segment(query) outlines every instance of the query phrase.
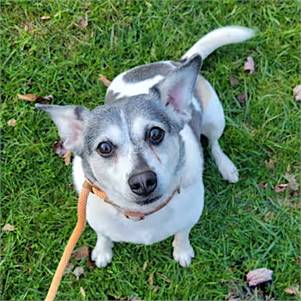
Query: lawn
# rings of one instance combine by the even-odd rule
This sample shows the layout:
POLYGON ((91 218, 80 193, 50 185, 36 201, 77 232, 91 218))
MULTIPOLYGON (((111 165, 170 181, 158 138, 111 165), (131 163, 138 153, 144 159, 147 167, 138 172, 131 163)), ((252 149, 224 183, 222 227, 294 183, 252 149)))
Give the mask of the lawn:
MULTIPOLYGON (((227 119, 227 128, 220 143, 240 170, 240 180, 236 185, 223 182, 207 150, 204 177, 206 192, 204 215, 191 233, 191 241, 197 255, 189 269, 182 269, 172 258, 171 239, 152 246, 117 244, 114 248, 113 263, 103 270, 87 265, 87 257, 71 263, 84 268, 85 274, 77 280, 72 273, 65 274, 57 298, 62 300, 125 299, 185 299, 224 300, 234 296, 244 299, 289 300, 297 297, 284 292, 286 288, 297 286, 300 280, 300 195, 288 188, 276 193, 277 185, 288 183, 288 175, 300 181, 300 104, 294 100, 292 90, 299 82, 300 12, 296 1, 216 1, 151 1, 66 1, 29 1, 1 0, 1 152, 1 228, 6 224, 14 225, 15 231, 1 231, 1 300, 38 300, 44 298, 65 245, 76 221, 76 194, 72 187, 71 170, 52 150, 52 144, 58 137, 56 128, 46 114, 36 110, 33 103, 18 99, 17 94, 54 95, 54 104, 81 104, 91 108, 103 103, 106 88, 98 79, 100 73, 111 79, 123 71, 137 65, 165 59, 178 59, 200 37, 216 27, 235 24, 256 28, 258 32, 255 38, 241 45, 229 46, 219 49, 205 61, 201 72, 212 82, 223 102, 227 119), (273 270, 273 281, 270 286, 249 291, 246 287, 245 276, 248 271, 262 267, 273 270), (249 74, 243 71, 244 62, 250 54, 255 60, 255 74, 249 74), (7 121, 16 119, 16 126, 8 126, 7 121), (235 86, 229 82, 234 76, 239 81, 235 86), (244 101, 237 100, 240 94, 247 95, 244 101), (88 17, 88 24, 79 20, 88 17)), ((88 227, 77 245, 94 247, 97 235, 88 227)))

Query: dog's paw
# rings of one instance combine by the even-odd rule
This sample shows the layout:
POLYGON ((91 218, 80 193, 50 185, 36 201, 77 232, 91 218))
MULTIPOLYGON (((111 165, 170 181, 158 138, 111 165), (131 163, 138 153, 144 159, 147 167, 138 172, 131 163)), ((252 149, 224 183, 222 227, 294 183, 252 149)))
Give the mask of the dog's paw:
POLYGON ((95 261, 96 266, 100 268, 102 267, 106 267, 112 260, 113 253, 111 248, 98 247, 96 246, 93 250, 91 256, 92 260, 95 261))
POLYGON ((193 249, 190 245, 185 247, 181 247, 183 248, 176 246, 178 247, 174 247, 173 256, 176 261, 183 267, 187 267, 190 265, 191 261, 195 254, 193 249))
POLYGON ((223 160, 218 167, 221 174, 223 178, 227 181, 231 183, 235 183, 238 182, 239 178, 239 174, 237 169, 233 163, 229 158, 225 156, 223 159, 223 160))

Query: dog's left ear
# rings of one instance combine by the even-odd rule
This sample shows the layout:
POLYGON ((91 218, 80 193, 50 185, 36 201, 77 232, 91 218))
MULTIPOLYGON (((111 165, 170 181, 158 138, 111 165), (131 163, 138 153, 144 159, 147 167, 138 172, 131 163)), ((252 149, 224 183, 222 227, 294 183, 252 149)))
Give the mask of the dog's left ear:
POLYGON ((85 108, 80 106, 68 105, 64 106, 56 105, 52 105, 36 104, 36 108, 40 109, 47 112, 56 125, 58 129, 60 136, 64 142, 64 147, 69 150, 71 150, 76 153, 80 152, 83 145, 83 134, 85 126, 85 122, 89 116, 90 111, 85 108))
POLYGON ((176 118, 185 123, 189 121, 191 116, 191 102, 193 95, 195 85, 201 65, 202 61, 201 56, 195 55, 181 65, 176 69, 169 74, 166 78, 154 86, 153 89, 158 92, 159 92, 161 100, 165 106, 170 107, 172 114, 176 114, 176 118))

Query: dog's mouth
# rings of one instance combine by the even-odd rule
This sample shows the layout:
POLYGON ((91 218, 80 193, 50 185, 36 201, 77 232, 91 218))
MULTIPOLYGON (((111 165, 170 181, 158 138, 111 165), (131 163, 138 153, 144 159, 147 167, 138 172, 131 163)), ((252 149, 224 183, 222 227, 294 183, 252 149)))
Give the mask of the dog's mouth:
POLYGON ((162 197, 162 195, 158 195, 160 196, 157 196, 153 198, 143 200, 139 201, 136 201, 137 204, 143 206, 143 205, 147 205, 152 203, 156 201, 162 197))

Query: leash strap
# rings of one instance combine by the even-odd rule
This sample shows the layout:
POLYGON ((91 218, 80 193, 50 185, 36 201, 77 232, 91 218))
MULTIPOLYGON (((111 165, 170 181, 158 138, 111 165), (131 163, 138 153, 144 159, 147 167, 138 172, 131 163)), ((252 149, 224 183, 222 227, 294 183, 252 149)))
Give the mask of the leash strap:
POLYGON ((71 235, 65 248, 64 252, 58 265, 46 297, 45 301, 52 301, 55 299, 57 292, 59 286, 65 269, 68 264, 70 258, 73 250, 81 235, 85 227, 86 223, 86 207, 88 196, 92 188, 91 184, 85 181, 79 196, 77 210, 77 222, 75 227, 71 235))

